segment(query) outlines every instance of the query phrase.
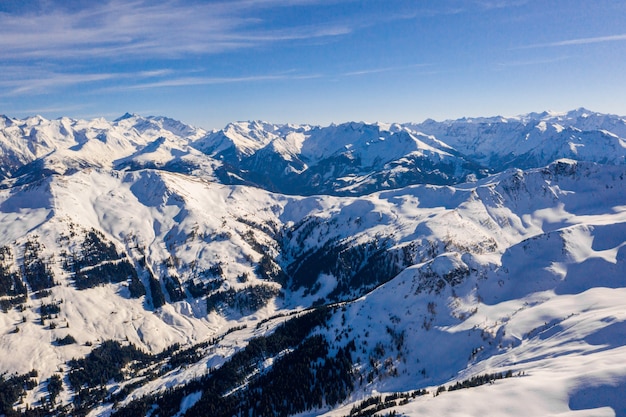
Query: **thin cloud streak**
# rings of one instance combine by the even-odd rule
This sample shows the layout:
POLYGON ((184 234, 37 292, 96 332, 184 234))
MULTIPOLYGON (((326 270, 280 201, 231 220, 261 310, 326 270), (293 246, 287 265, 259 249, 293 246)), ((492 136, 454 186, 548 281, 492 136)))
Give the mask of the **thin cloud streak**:
MULTIPOLYGON (((291 2, 283 1, 238 1, 219 3, 184 5, 174 0, 155 3, 142 0, 129 1, 111 0, 105 3, 78 10, 54 10, 48 13, 32 13, 21 15, 0 13, 0 58, 6 62, 32 58, 54 60, 66 58, 103 58, 132 59, 138 57, 174 58, 189 54, 212 54, 274 42, 340 36, 350 33, 352 29, 347 23, 337 24, 327 23, 318 25, 289 27, 281 29, 263 29, 263 22, 255 16, 254 9, 261 7, 285 7, 291 2)), ((300 1, 299 4, 317 3, 300 1)))
POLYGON ((411 18, 428 16, 430 17, 442 15, 456 15, 510 8, 517 8, 523 6, 529 2, 529 0, 476 0, 469 2, 466 0, 441 2, 443 7, 439 9, 428 8, 419 10, 412 15, 411 18))
MULTIPOLYGON (((21 84, 9 90, 5 95, 8 96, 15 96, 35 92, 39 93, 49 89, 51 87, 65 87, 71 85, 75 85, 109 80, 114 78, 116 74, 101 73, 103 74, 55 74, 51 75, 46 78, 21 80, 18 84, 21 84)), ((2 85, 6 85, 9 83, 2 83, 2 85)))
POLYGON ((375 74, 390 72, 399 71, 409 69, 413 69, 422 68, 430 66, 430 64, 416 64, 412 65, 402 66, 379 68, 369 69, 347 72, 340 75, 345 76, 357 76, 375 74))
MULTIPOLYGON (((325 76, 321 74, 299 74, 290 71, 273 74, 259 74, 231 77, 201 76, 181 76, 182 74, 171 69, 161 69, 131 72, 82 73, 51 71, 44 68, 28 68, 21 66, 0 66, 0 72, 4 75, 0 82, 0 97, 33 96, 50 93, 56 90, 79 85, 105 83, 105 85, 97 89, 98 92, 109 92, 193 86, 230 84, 255 82, 289 80, 303 80, 321 78, 325 76)), ((198 71, 184 71, 188 74, 198 71)))
POLYGON ((149 83, 143 83, 127 86, 121 86, 103 89, 109 91, 139 90, 159 88, 182 87, 190 86, 215 85, 270 81, 313 79, 322 77, 316 74, 306 75, 288 75, 281 74, 277 75, 257 75, 237 77, 189 77, 175 78, 149 83))
POLYGON ((567 46, 582 45, 622 41, 626 41, 626 34, 619 34, 617 35, 601 36, 597 37, 579 38, 566 40, 547 43, 530 45, 520 47, 514 49, 530 49, 535 48, 556 47, 567 46))
POLYGON ((519 0, 515 1, 511 0, 478 0, 474 2, 485 10, 500 9, 523 6, 523 5, 527 4, 529 0, 519 0))
POLYGON ((179 87, 209 85, 217 85, 239 83, 271 81, 280 81, 301 80, 358 76, 421 68, 430 67, 432 64, 415 64, 413 65, 379 68, 354 71, 337 74, 301 74, 297 75, 285 73, 277 74, 254 75, 235 77, 183 77, 167 79, 148 83, 142 83, 126 86, 119 86, 103 89, 107 91, 142 90, 146 89, 179 87))
MULTIPOLYGON (((71 112, 81 111, 85 109, 85 108, 90 106, 83 104, 82 105, 62 106, 55 106, 36 108, 30 108, 18 110, 15 110, 15 115, 22 115, 26 117, 31 116, 34 114, 40 115, 43 114, 56 113, 65 114, 71 112)), ((103 115, 98 115, 99 117, 103 117, 103 115)))
POLYGON ((503 62, 497 63, 496 66, 500 69, 516 67, 520 67, 529 66, 549 64, 560 62, 567 60, 570 57, 564 56, 562 57, 558 57, 546 59, 526 60, 503 62))
POLYGON ((25 71, 20 67, 4 67, 0 66, 4 78, 0 83, 0 96, 11 97, 23 95, 35 95, 47 93, 56 89, 85 84, 91 84, 101 82, 114 81, 112 80, 121 81, 132 79, 145 79, 156 78, 173 73, 168 69, 127 73, 64 73, 51 71, 47 71, 42 69, 32 69, 25 71), (25 78, 24 74, 29 74, 25 78), (2 92, 3 88, 7 91, 2 92))

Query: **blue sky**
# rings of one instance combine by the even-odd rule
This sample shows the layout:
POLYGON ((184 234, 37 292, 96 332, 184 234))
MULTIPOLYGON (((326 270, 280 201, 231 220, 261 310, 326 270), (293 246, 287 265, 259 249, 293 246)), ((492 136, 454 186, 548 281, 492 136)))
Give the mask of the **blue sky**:
POLYGON ((514 115, 543 110, 564 111, 580 107, 626 116, 626 1, 616 0, 239 0, 222 1, 180 0, 0 0, 0 113, 17 118, 40 113, 43 117, 115 118, 128 111, 144 115, 165 115, 203 128, 219 128, 231 121, 260 119, 277 123, 327 124, 351 121, 419 122, 429 117, 438 120, 468 116, 514 115))

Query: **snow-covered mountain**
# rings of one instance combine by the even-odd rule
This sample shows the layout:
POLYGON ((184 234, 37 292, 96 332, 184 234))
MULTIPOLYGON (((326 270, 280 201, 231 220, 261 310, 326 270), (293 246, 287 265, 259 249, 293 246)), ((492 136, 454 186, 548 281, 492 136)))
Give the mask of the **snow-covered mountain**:
POLYGON ((528 168, 544 166, 559 158, 569 158, 575 160, 614 164, 623 164, 626 132, 626 122, 624 118, 592 112, 582 108, 566 113, 534 113, 514 118, 494 117, 490 118, 474 118, 440 122, 429 120, 417 125, 409 125, 413 129, 433 135, 477 163, 486 165, 492 170, 501 170, 509 167, 528 168))
POLYGON ((302 195, 322 194, 341 195, 358 195, 420 183, 452 185, 512 167, 524 169, 542 167, 559 158, 623 165, 625 156, 626 120, 622 117, 601 114, 579 109, 565 114, 548 113, 532 114, 511 118, 495 117, 437 122, 430 120, 420 124, 384 124, 348 123, 323 127, 282 125, 278 126, 260 122, 232 124, 197 141, 194 146, 211 156, 225 162, 220 172, 222 181, 237 184, 246 183, 282 193, 302 195))
POLYGON ((626 387, 626 278, 626 118, 579 109, 565 114, 535 113, 514 118, 487 118, 413 124, 348 123, 326 127, 277 125, 261 122, 234 123, 219 131, 207 132, 167 118, 126 115, 114 121, 0 117, 0 375, 0 414, 69 415, 327 415, 331 416, 400 415, 626 415, 622 393, 626 387))

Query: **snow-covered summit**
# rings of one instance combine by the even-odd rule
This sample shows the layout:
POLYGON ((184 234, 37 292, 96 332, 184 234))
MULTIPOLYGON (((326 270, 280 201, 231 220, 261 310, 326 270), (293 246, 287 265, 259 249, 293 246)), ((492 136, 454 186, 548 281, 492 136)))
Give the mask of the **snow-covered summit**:
POLYGON ((208 132, 165 117, 145 117, 128 113, 112 122, 101 119, 83 121, 64 118, 51 121, 38 117, 19 120, 4 118, 0 136, 0 148, 4 150, 0 170, 6 178, 21 167, 38 159, 53 159, 43 163, 55 167, 54 172, 64 163, 72 167, 110 167, 115 164, 136 167, 158 164, 188 171, 199 170, 207 174, 216 170, 222 182, 236 184, 251 184, 274 191, 292 194, 315 194, 356 195, 418 183, 454 184, 512 167, 526 168, 541 167, 559 158, 602 163, 623 164, 626 156, 626 118, 597 113, 582 108, 565 113, 543 112, 511 117, 466 118, 441 122, 428 120, 420 124, 393 124, 352 122, 324 127, 305 125, 277 125, 261 121, 229 123, 224 129, 208 132))
POLYGON ((35 408, 38 415, 293 415, 362 416, 395 412, 408 416, 484 414, 486 403, 498 414, 579 416, 622 414, 626 371, 624 294, 626 287, 626 179, 624 118, 581 109, 562 114, 547 112, 514 117, 476 118, 416 124, 346 123, 326 127, 238 121, 211 133, 168 118, 127 114, 115 121, 0 117, 0 388, 0 410, 35 408))
POLYGON ((595 113, 582 108, 565 113, 557 113, 551 112, 535 113, 509 118, 500 117, 463 119, 440 122, 429 120, 421 124, 408 125, 411 128, 432 135, 475 162, 488 167, 492 170, 501 170, 513 166, 521 168, 540 167, 560 158, 570 158, 576 160, 604 163, 623 164, 626 153, 626 118, 618 116, 595 113))
POLYGON ((199 153, 189 146, 191 142, 206 134, 204 130, 185 125, 175 120, 161 117, 147 117, 127 114, 113 122, 101 118, 92 120, 77 120, 64 117, 56 120, 48 120, 41 117, 32 117, 24 120, 10 119, 10 123, 5 121, 4 126, 0 131, 0 148, 2 155, 0 162, 0 172, 6 177, 28 174, 35 170, 60 173, 93 167, 110 169, 119 161, 144 153, 161 138, 168 144, 160 157, 153 157, 155 163, 179 160, 185 155, 191 153, 199 153))

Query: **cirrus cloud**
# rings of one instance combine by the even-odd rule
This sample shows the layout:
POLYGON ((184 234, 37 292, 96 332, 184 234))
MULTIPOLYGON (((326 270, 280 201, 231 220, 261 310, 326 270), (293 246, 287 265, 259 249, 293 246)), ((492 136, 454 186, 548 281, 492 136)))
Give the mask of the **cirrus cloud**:
MULTIPOLYGON (((345 24, 296 25, 282 28, 267 27, 257 15, 260 8, 287 6, 287 1, 236 1, 220 3, 192 3, 175 0, 157 1, 136 0, 132 1, 110 0, 102 3, 90 3, 88 7, 64 8, 41 8, 18 13, 0 13, 0 58, 6 61, 27 60, 49 60, 56 61, 69 58, 102 59, 175 58, 189 54, 211 54, 273 42, 338 36, 350 33, 352 29, 345 24)), ((297 4, 304 5, 312 1, 301 1, 297 4)))

